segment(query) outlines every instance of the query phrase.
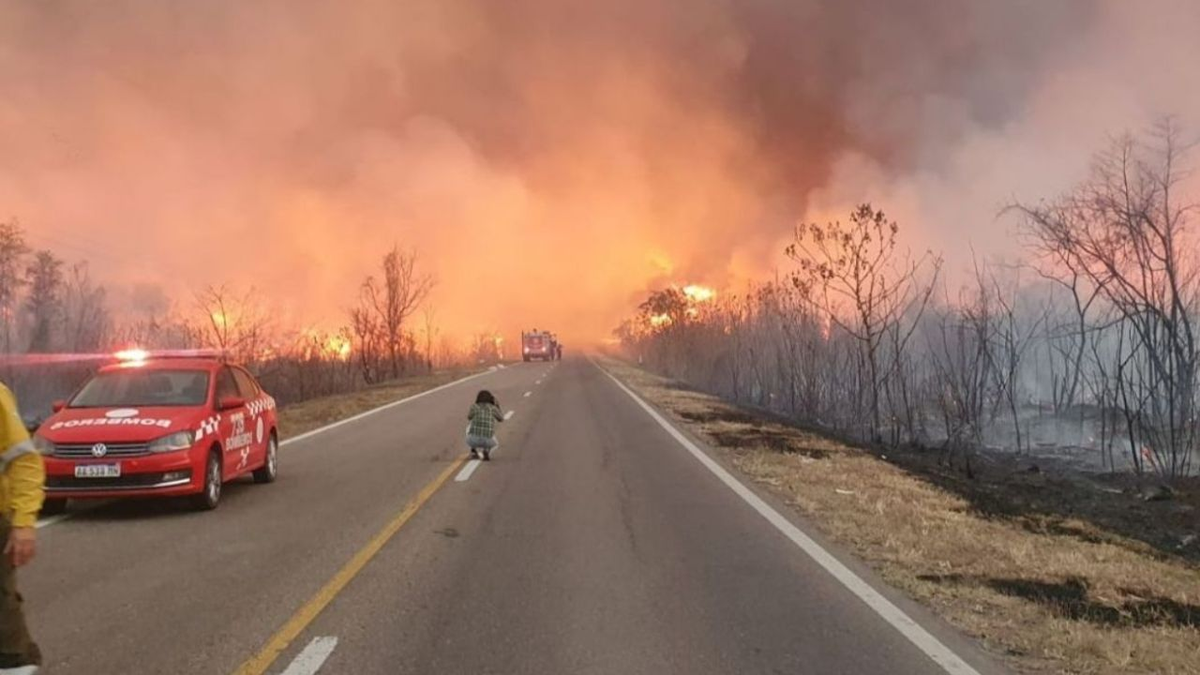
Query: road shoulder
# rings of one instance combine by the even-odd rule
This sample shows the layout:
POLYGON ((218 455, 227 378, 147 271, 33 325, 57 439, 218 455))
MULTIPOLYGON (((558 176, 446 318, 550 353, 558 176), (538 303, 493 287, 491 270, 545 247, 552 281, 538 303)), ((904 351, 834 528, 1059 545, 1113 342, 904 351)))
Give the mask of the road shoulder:
POLYGON ((1030 531, 1025 522, 992 517, 951 491, 872 454, 786 424, 761 413, 731 405, 621 361, 604 359, 601 364, 669 418, 676 428, 701 444, 710 457, 752 483, 754 491, 822 545, 832 540, 831 553, 843 548, 854 555, 838 555, 844 564, 873 582, 873 586, 950 645, 959 631, 976 639, 991 653, 1024 670, 1110 672, 1197 672, 1186 654, 1200 649, 1200 641, 1185 589, 1195 584, 1195 567, 1150 556, 1136 546, 1087 541, 1067 535, 1030 531), (1145 574, 1159 574, 1152 582, 1181 613, 1161 613, 1139 625, 1136 614, 1124 621, 1117 615, 1090 616, 1085 612, 1104 603, 1102 598, 1088 598, 1084 607, 1061 601, 1053 592, 1075 589, 1072 562, 1091 572, 1106 564, 1115 565, 1130 585, 1146 585, 1145 574))

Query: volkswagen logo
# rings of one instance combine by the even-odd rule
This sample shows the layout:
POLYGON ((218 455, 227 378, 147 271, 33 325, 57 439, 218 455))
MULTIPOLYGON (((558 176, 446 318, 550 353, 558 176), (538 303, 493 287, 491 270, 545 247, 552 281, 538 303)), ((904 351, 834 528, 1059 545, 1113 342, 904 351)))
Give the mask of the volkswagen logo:
POLYGON ((103 457, 107 454, 108 450, 107 446, 103 443, 97 443, 91 447, 91 452, 94 457, 99 458, 103 457))

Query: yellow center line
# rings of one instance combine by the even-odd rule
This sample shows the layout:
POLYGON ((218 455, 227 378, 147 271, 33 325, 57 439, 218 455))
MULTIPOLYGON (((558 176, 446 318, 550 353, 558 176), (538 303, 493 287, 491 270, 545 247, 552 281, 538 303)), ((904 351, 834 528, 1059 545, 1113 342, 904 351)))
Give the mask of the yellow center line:
POLYGON ((459 458, 428 484, 406 505, 404 509, 361 549, 306 603, 277 631, 257 654, 245 662, 235 671, 235 675, 263 675, 287 647, 360 572, 387 543, 424 505, 436 492, 463 464, 464 458, 459 458))

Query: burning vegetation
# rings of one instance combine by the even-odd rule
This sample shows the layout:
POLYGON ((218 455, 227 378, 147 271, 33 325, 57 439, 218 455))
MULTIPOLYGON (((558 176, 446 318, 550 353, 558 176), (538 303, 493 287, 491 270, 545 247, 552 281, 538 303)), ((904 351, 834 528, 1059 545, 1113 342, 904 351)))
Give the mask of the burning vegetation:
POLYGON ((380 381, 503 358, 501 335, 488 336, 489 349, 482 350, 471 340, 456 342, 440 333, 427 299, 434 279, 419 269, 417 254, 395 248, 382 257, 379 276, 370 275, 360 284, 359 304, 350 311, 347 324, 331 330, 314 327, 297 328, 280 325, 267 300, 254 287, 243 292, 225 285, 209 285, 195 293, 190 303, 178 307, 164 302, 141 312, 119 314, 111 310, 106 289, 92 280, 86 263, 69 267, 51 250, 32 251, 25 241, 25 230, 15 221, 0 223, 0 338, 4 345, 1 374, 21 395, 24 408, 32 414, 48 411, 50 401, 68 394, 96 363, 116 353, 126 357, 151 351, 211 349, 251 368, 282 404, 355 390, 380 381), (424 322, 414 320, 423 306, 424 322))
POLYGON ((659 291, 653 292, 640 306, 637 316, 624 322, 617 330, 617 338, 627 340, 642 336, 649 336, 700 319, 704 312, 715 303, 717 294, 714 289, 696 284, 691 284, 683 286, 673 285, 659 291))
POLYGON ((1200 469, 1200 274, 1194 204, 1183 200, 1184 152, 1176 129, 1167 123, 1145 137, 1121 139, 1098 157, 1089 179, 1057 200, 1035 205, 1015 204, 1008 212, 1020 220, 1028 253, 1025 266, 976 261, 970 282, 952 291, 937 253, 910 254, 900 245, 901 225, 867 204, 854 210, 847 221, 800 226, 786 252, 796 268, 782 279, 721 296, 696 286, 670 287, 652 293, 614 333, 627 352, 659 371, 730 399, 769 409, 845 437, 880 445, 936 449, 943 461, 971 475, 980 450, 999 450, 1094 471, 1130 472, 1172 482, 1200 469))

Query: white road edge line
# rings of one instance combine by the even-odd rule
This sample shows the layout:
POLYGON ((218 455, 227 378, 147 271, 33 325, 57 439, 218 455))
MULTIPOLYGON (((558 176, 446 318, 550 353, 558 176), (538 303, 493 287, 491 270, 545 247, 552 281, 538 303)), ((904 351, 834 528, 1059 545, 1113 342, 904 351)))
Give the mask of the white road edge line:
MULTIPOLYGON (((391 402, 344 419, 284 440, 279 443, 281 447, 297 442, 344 425, 354 422, 375 414, 441 391, 494 372, 494 369, 473 374, 400 400, 391 402)), ((80 512, 60 514, 39 519, 36 524, 37 530, 76 516, 80 512)))
POLYGON ((628 395, 681 445, 712 473, 785 536, 944 670, 951 675, 980 675, 975 669, 857 575, 739 481, 709 456, 627 386, 593 360, 594 365, 628 395))
POLYGON ((468 461, 456 476, 454 480, 457 482, 463 482, 467 481, 482 462, 480 459, 473 459, 468 461))
POLYGON ((70 517, 73 514, 66 514, 64 513, 46 517, 38 520, 35 525, 35 529, 40 529, 54 524, 70 517))
POLYGON ((314 638, 294 659, 282 675, 313 675, 318 672, 324 663, 333 652, 338 642, 337 637, 327 637, 323 636, 314 638))
POLYGON ((39 518, 35 524, 35 529, 41 529, 101 507, 110 504, 112 500, 104 499, 105 500, 89 501, 76 507, 75 510, 69 513, 65 513, 39 518))
MULTIPOLYGON (((482 462, 480 459, 470 459, 455 477, 455 482, 467 482, 482 462)), ((495 454, 501 445, 497 442, 496 446, 490 450, 490 454, 495 454)))

